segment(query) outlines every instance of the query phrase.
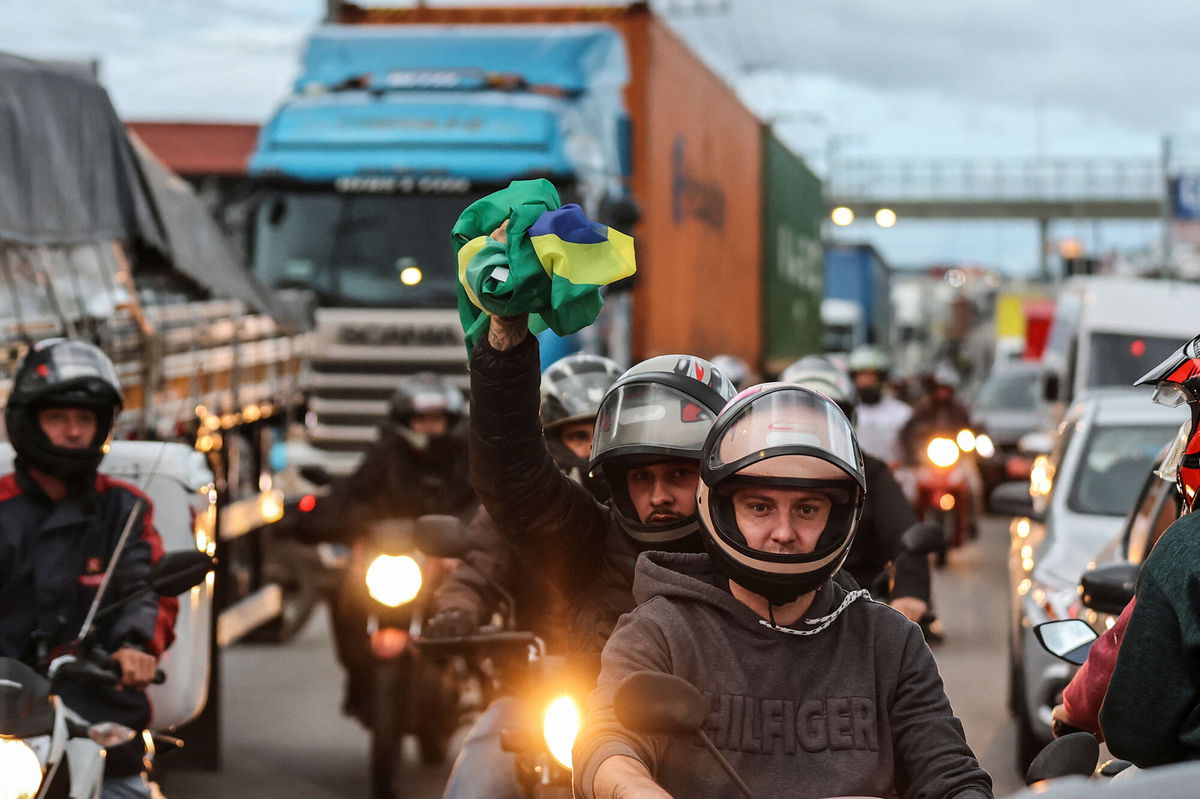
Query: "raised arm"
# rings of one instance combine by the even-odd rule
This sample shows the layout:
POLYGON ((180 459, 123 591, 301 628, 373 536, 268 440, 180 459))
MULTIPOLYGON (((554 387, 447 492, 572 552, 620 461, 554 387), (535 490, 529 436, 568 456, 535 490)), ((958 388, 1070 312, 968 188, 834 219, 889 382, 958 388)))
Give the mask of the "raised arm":
POLYGON ((532 565, 567 551, 571 557, 562 561, 576 565, 582 572, 592 570, 603 550, 608 511, 593 499, 589 492, 560 472, 544 442, 539 419, 540 385, 539 352, 536 338, 529 335, 524 317, 500 320, 493 316, 487 340, 481 340, 474 350, 471 368, 472 411, 471 416, 470 476, 477 494, 508 542, 532 565))

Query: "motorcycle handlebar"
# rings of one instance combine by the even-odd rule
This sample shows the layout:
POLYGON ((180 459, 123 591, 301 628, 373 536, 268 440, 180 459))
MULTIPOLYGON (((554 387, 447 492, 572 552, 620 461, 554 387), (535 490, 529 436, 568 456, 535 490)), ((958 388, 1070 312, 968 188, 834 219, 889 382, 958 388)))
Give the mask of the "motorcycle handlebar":
POLYGON ((540 657, 545 655, 545 644, 539 637, 530 632, 516 631, 486 632, 482 631, 472 635, 441 638, 419 638, 415 642, 419 647, 435 649, 470 650, 496 646, 528 647, 536 647, 540 657))
MULTIPOLYGON (((54 669, 53 680, 57 681, 65 679, 85 683, 109 686, 114 686, 120 683, 121 671, 119 664, 114 660, 110 658, 103 660, 80 659, 76 658, 67 660, 61 663, 54 669)), ((162 669, 156 669, 152 684, 163 684, 166 680, 166 676, 162 669)))

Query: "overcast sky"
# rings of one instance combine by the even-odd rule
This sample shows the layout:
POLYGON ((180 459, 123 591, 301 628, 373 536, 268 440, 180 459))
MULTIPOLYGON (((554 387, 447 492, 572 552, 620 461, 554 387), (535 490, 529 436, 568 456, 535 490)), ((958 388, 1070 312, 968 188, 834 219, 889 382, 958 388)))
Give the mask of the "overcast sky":
MULTIPOLYGON (((1195 84, 1200 72, 1200 3, 1181 0, 1084 2, 1080 0, 953 0, 663 0, 653 3, 777 131, 820 170, 831 151, 841 156, 1158 156, 1162 135, 1200 130, 1195 84)), ((290 87, 303 38, 324 13, 325 0, 41 0, 8 8, 0 21, 2 46, 25 55, 100 59, 102 77, 123 117, 130 119, 264 120, 290 87)), ((848 235, 872 237, 893 261, 906 264, 972 259, 1023 272, 1032 265, 1032 229, 1022 224, 931 225, 901 222, 892 232, 855 225, 848 235)), ((1134 246, 1157 235, 1152 224, 1059 225, 1059 235, 1079 234, 1097 247, 1134 246)))

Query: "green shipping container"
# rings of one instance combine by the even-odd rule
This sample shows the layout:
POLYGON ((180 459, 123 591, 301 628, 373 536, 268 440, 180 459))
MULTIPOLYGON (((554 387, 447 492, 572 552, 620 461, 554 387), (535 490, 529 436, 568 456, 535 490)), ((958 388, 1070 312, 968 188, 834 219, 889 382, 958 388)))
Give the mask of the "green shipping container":
POLYGON ((824 261, 820 227, 825 213, 820 179, 764 125, 763 168, 763 252, 765 269, 763 282, 764 338, 763 366, 768 376, 775 376, 798 357, 821 351, 821 332, 820 305, 824 289, 824 261))

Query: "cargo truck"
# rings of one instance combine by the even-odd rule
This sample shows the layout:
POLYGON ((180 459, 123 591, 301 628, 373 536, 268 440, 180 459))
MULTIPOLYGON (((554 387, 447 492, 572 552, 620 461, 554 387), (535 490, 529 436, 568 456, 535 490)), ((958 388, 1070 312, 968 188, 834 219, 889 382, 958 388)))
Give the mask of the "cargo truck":
MULTIPOLYGON (((775 314, 814 319, 815 301, 804 299, 821 281, 813 272, 815 222, 764 224, 764 128, 733 91, 642 3, 621 7, 366 8, 334 2, 328 22, 311 37, 293 93, 264 127, 249 167, 267 192, 256 216, 254 250, 257 273, 273 287, 309 289, 316 295, 318 355, 312 362, 309 409, 311 450, 294 452, 339 471, 349 469, 381 420, 387 396, 401 375, 420 369, 465 374, 465 354, 454 306, 456 272, 448 232, 466 203, 517 178, 549 177, 566 201, 579 201, 592 217, 636 236, 638 268, 630 296, 610 290, 607 310, 586 345, 624 362, 661 352, 730 353, 758 365, 766 354, 765 279, 796 287, 775 314), (764 237, 781 267, 764 270, 764 237)), ((805 187, 809 207, 819 205, 819 185, 810 172, 805 187)), ((790 217, 813 211, 797 202, 790 217)))
POLYGON ((859 345, 869 344, 888 349, 891 323, 890 267, 870 244, 830 244, 825 250, 825 291, 821 309, 824 326, 824 348, 829 353, 847 353, 859 345))
MULTIPOLYGON (((192 190, 128 136, 102 87, 90 78, 0 52, 0 114, 7 122, 0 152, 0 406, 8 399, 13 373, 32 342, 55 336, 85 337, 102 347, 115 362, 125 401, 114 431, 117 439, 104 467, 151 488, 174 479, 176 500, 158 510, 172 538, 219 556, 218 577, 191 594, 193 601, 217 599, 222 602, 211 628, 211 643, 224 644, 279 616, 284 606, 281 586, 266 580, 260 530, 283 513, 271 457, 300 374, 308 338, 281 325, 270 293, 248 275, 192 190), (122 439, 139 439, 143 444, 126 446, 122 439), (157 447, 146 441, 178 442, 157 447)), ((189 739, 189 756, 201 765, 217 766, 217 724, 212 700, 189 739)), ((201 689, 173 719, 173 725, 194 716, 205 703, 201 689)), ((205 680, 207 661, 178 669, 174 677, 186 694, 188 671, 198 665, 205 680)))

